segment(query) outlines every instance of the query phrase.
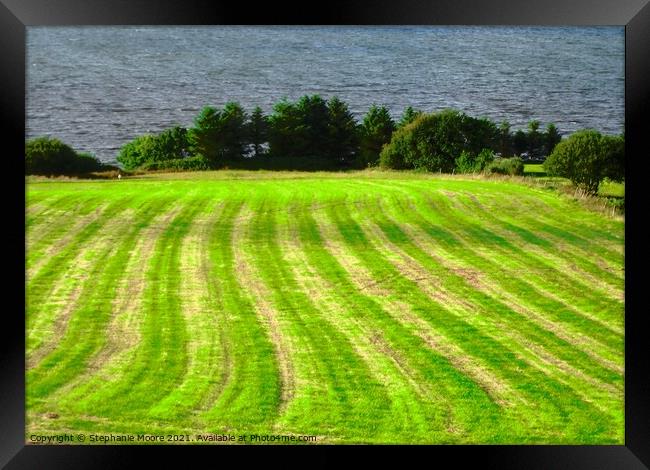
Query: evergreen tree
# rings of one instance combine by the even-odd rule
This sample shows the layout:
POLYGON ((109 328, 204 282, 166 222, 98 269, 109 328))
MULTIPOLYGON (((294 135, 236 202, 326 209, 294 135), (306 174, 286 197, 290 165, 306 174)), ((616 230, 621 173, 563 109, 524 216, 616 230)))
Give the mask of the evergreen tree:
POLYGON ((328 142, 326 150, 327 156, 332 160, 340 164, 350 163, 358 152, 359 145, 358 126, 354 118, 347 105, 336 97, 334 97, 327 102, 329 116, 328 117, 328 142))
POLYGON ((404 111, 398 124, 397 125, 397 129, 401 128, 408 124, 412 122, 423 112, 417 111, 412 107, 408 106, 404 111))
POLYGON ((512 139, 515 154, 519 156, 526 152, 528 148, 528 141, 526 133, 523 130, 519 129, 515 133, 512 139))
POLYGON ((262 110, 258 105, 254 110, 250 117, 250 120, 248 124, 248 140, 253 148, 253 153, 254 157, 258 157, 264 154, 263 148, 263 144, 267 142, 268 136, 268 121, 266 115, 265 117, 262 110))
POLYGON ((510 125, 508 121, 504 120, 499 124, 498 131, 498 151, 502 157, 510 156, 512 153, 512 138, 510 130, 510 125))
POLYGON ((306 95, 299 99, 296 106, 300 120, 299 129, 297 129, 299 134, 303 132, 306 143, 305 147, 303 151, 303 156, 309 156, 313 157, 324 156, 327 154, 329 110, 326 101, 318 95, 308 96, 306 95))
POLYGON ((529 158, 536 158, 541 156, 543 149, 543 137, 539 130, 540 122, 537 120, 531 120, 528 125, 528 132, 526 136, 527 140, 527 149, 529 158))
POLYGON ((213 164, 217 163, 219 156, 219 145, 221 112, 216 108, 209 106, 205 106, 200 112, 194 120, 194 127, 189 129, 187 135, 190 147, 192 153, 198 156, 202 156, 213 164))
POLYGON ((549 123, 547 127, 544 136, 544 152, 545 156, 549 156, 553 151, 555 147, 561 140, 561 136, 558 131, 557 127, 553 123, 549 123))
POLYGON ((221 148, 220 150, 221 158, 233 160, 238 159, 243 157, 245 151, 246 133, 245 120, 246 122, 246 114, 242 107, 236 102, 227 102, 221 114, 220 122, 221 132, 220 140, 221 148))
POLYGON ((395 130, 395 124, 386 107, 373 105, 365 116, 362 123, 361 128, 360 156, 363 165, 373 165, 378 163, 381 150, 383 145, 390 142, 392 135, 395 130))
POLYGON ((270 156, 285 157, 303 156, 307 148, 307 135, 305 127, 301 125, 301 117, 295 104, 284 99, 274 105, 272 114, 268 117, 269 127, 268 131, 269 149, 270 156))

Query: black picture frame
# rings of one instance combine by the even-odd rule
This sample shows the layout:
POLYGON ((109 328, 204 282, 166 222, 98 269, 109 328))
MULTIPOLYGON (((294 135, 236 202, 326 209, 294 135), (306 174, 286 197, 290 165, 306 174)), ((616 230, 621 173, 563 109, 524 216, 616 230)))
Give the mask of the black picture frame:
MULTIPOLYGON (((572 469, 641 469, 650 467, 650 371, 644 325, 648 310, 643 286, 648 249, 642 228, 648 205, 644 185, 643 159, 648 157, 648 149, 641 147, 650 129, 643 118, 650 108, 650 5, 647 0, 547 0, 543 2, 527 0, 449 0, 433 2, 419 0, 333 1, 303 8, 291 3, 229 3, 204 0, 104 0, 0 0, 0 111, 3 165, 6 171, 2 189, 6 221, 3 234, 6 238, 4 266, 6 274, 3 286, 12 302, 4 304, 0 367, 0 464, 9 469, 26 468, 122 468, 128 466, 134 453, 149 459, 166 462, 169 467, 171 452, 180 453, 186 463, 188 454, 211 452, 208 464, 222 465, 224 456, 242 459, 244 446, 197 447, 193 446, 25 446, 25 340, 24 336, 25 264, 24 248, 25 196, 23 159, 25 135, 25 27, 41 25, 99 25, 292 24, 329 24, 560 25, 624 25, 626 33, 625 122, 627 164, 626 168, 625 283, 626 304, 625 363, 625 446, 398 446, 389 448, 436 467, 450 457, 459 465, 477 461, 481 468, 572 469)), ((339 446, 303 446, 294 450, 308 458, 317 453, 322 463, 338 453, 339 446)), ((383 457, 383 449, 369 445, 361 455, 363 459, 383 457)), ((276 446, 268 446, 258 453, 267 455, 276 446)))

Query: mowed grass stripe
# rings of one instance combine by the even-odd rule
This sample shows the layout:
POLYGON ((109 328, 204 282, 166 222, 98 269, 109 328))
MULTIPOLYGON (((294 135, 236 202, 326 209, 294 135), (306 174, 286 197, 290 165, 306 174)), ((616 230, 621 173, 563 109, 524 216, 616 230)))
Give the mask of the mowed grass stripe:
POLYGON ((134 353, 132 361, 119 378, 100 388, 79 405, 90 411, 117 418, 124 416, 138 416, 144 419, 151 417, 164 421, 173 416, 173 406, 163 412, 154 409, 155 405, 171 392, 182 378, 187 365, 186 336, 185 322, 180 310, 180 276, 179 267, 180 245, 203 201, 188 198, 177 201, 180 209, 158 237, 153 255, 147 269, 145 290, 143 294, 141 340, 134 353))
MULTIPOLYGON (((247 231, 254 216, 249 207, 244 207, 239 215, 237 223, 233 231, 233 241, 232 246, 234 258, 235 270, 239 284, 248 288, 252 297, 251 300, 259 318, 273 344, 276 363, 279 371, 280 387, 280 402, 278 406, 278 415, 281 416, 296 393, 296 378, 295 369, 301 363, 298 359, 299 346, 295 338, 288 334, 288 326, 271 301, 272 293, 265 283, 261 281, 254 268, 255 250, 246 249, 246 245, 255 248, 251 243, 246 243, 247 231)), ((282 428, 280 422, 276 420, 274 428, 278 429, 282 428)), ((309 364, 302 361, 303 368, 309 364)))
MULTIPOLYGON (((622 320, 619 313, 622 306, 620 299, 611 299, 571 278, 542 257, 523 250, 512 241, 512 237, 506 238, 500 235, 491 227, 489 219, 476 210, 469 210, 459 202, 460 195, 448 192, 426 192, 419 190, 430 211, 442 220, 447 228, 453 227, 453 234, 475 245, 504 267, 512 267, 520 277, 534 276, 533 281, 537 289, 541 290, 544 296, 571 303, 574 309, 578 309, 589 316, 596 316, 602 319, 607 313, 616 312, 616 314, 604 318, 617 322, 622 320), (534 274, 537 266, 541 267, 538 273, 534 274), (482 244, 476 244, 479 239, 482 244)), ((546 241, 541 239, 529 230, 520 229, 518 238, 525 231, 525 241, 535 240, 549 250, 554 248, 546 241)), ((509 224, 511 229, 516 226, 509 224)))
MULTIPOLYGON (((310 297, 320 315, 349 340, 356 354, 363 358, 374 379, 383 384, 388 400, 386 405, 390 410, 392 428, 386 429, 386 435, 377 436, 378 442, 392 442, 407 441, 409 435, 415 442, 431 439, 431 423, 437 416, 440 423, 444 417, 444 408, 436 410, 436 404, 428 403, 431 399, 427 392, 410 371, 405 370, 402 358, 383 341, 382 332, 372 327, 360 305, 347 302, 355 294, 348 290, 340 277, 336 283, 318 273, 322 270, 341 269, 323 248, 322 241, 306 211, 312 209, 312 204, 302 201, 288 205, 286 212, 279 212, 279 237, 283 257, 290 266, 300 289, 310 297)), ((445 437, 438 431, 439 437, 445 437)))
MULTIPOLYGON (((128 258, 130 251, 137 242, 137 238, 140 232, 157 214, 161 207, 168 203, 163 197, 154 200, 139 211, 138 223, 130 224, 128 232, 118 240, 110 257, 106 258, 101 275, 84 285, 83 302, 68 322, 67 329, 56 350, 44 358, 37 367, 28 371, 26 379, 27 400, 30 404, 46 397, 63 385, 85 371, 89 359, 101 349, 106 341, 106 326, 111 316, 112 307, 111 302, 117 291, 115 280, 123 274, 124 260, 128 258)), ((124 207, 130 200, 124 200, 115 204, 124 207)))
MULTIPOLYGON (((463 281, 451 272, 447 273, 439 265, 431 264, 427 254, 422 257, 413 254, 411 250, 405 249, 403 244, 397 245, 383 235, 378 234, 377 238, 381 239, 387 247, 387 256, 403 274, 416 283, 430 296, 443 304, 451 311, 457 311, 463 317, 476 314, 489 315, 484 308, 485 299, 467 300, 468 291, 474 290, 478 287, 473 283, 469 286, 462 286, 463 281), (461 283, 460 290, 449 289, 454 280, 461 283), (435 287, 431 289, 432 280, 435 287)), ((531 332, 522 333, 513 328, 511 323, 502 321, 503 317, 507 318, 502 309, 497 316, 493 316, 495 324, 502 327, 505 334, 519 343, 523 348, 535 349, 536 353, 547 362, 556 366, 569 373, 570 378, 578 377, 597 388, 607 392, 617 398, 622 390, 597 380, 583 372, 581 368, 570 365, 564 357, 562 360, 545 350, 546 346, 538 345, 530 342, 531 332)), ((575 387, 579 394, 584 387, 584 382, 579 382, 575 387)), ((368 228, 374 233, 378 233, 379 228, 374 229, 368 228)), ((492 305, 490 311, 495 310, 492 305)), ((503 308, 503 303, 498 306, 503 308)))
MULTIPOLYGON (((537 321, 529 322, 529 317, 524 317, 516 314, 517 310, 483 293, 475 279, 471 279, 466 275, 460 275, 452 272, 447 275, 445 288, 449 289, 456 297, 473 301, 472 309, 484 305, 490 313, 499 312, 499 319, 513 318, 515 329, 530 339, 545 337, 544 344, 555 348, 548 351, 560 359, 570 362, 571 353, 583 354, 589 356, 601 365, 604 363, 593 357, 592 351, 569 351, 575 347, 557 336, 557 331, 547 331, 538 327, 542 325, 537 321), (524 331, 523 327, 530 327, 524 331)), ((444 276, 449 270, 435 258, 414 245, 397 223, 386 218, 387 208, 381 212, 385 222, 383 229, 388 236, 393 235, 392 242, 397 244, 420 263, 440 277, 444 276)), ((621 370, 616 370, 614 375, 609 376, 610 380, 606 380, 604 375, 595 375, 589 371, 601 372, 583 356, 582 361, 577 363, 580 369, 595 377, 612 383, 621 381, 621 370)), ((569 340, 571 335, 564 335, 569 340)), ((590 331, 586 327, 583 331, 590 331)), ((473 271, 478 275, 478 271, 473 271)))
POLYGON ((593 433, 597 434, 606 428, 609 417, 603 414, 595 407, 585 402, 568 387, 558 382, 550 380, 548 376, 531 367, 524 361, 494 338, 483 334, 480 329, 468 323, 433 301, 421 291, 415 283, 403 277, 381 253, 372 248, 370 240, 366 237, 358 224, 345 211, 333 209, 330 215, 349 244, 376 276, 388 280, 383 284, 390 288, 398 299, 411 303, 415 311, 433 324, 444 335, 448 337, 470 354, 487 362, 495 370, 500 370, 503 375, 520 393, 524 393, 530 402, 536 402, 548 420, 548 429, 555 429, 558 435, 570 429, 587 439, 597 439, 593 433), (590 432, 583 427, 577 429, 574 422, 567 419, 569 414, 591 420, 590 432), (558 402, 551 398, 558 395, 566 397, 564 401, 558 402))
MULTIPOLYGON (((524 301, 533 302, 539 305, 540 309, 554 315, 554 320, 567 323, 572 323, 584 333, 618 347, 622 345, 623 321, 622 315, 623 303, 605 298, 601 295, 593 295, 586 287, 579 291, 571 288, 571 279, 565 279, 563 283, 553 282, 550 272, 541 272, 536 275, 530 273, 530 264, 523 263, 516 258, 523 256, 521 250, 517 253, 516 246, 489 230, 475 225, 464 224, 461 219, 449 229, 451 234, 464 243, 465 247, 475 245, 477 240, 490 247, 481 246, 475 250, 491 262, 496 264, 504 271, 517 280, 512 292, 524 301), (573 296, 566 295, 565 290, 573 290, 573 296)), ((429 214, 437 212, 437 217, 453 217, 457 212, 447 210, 444 204, 435 203, 435 208, 431 206, 431 199, 427 197, 429 209, 424 211, 429 214)), ((535 259, 528 258, 528 263, 536 263, 535 259)))
POLYGON ((206 424, 206 429, 216 432, 229 432, 237 430, 242 432, 267 431, 271 429, 280 407, 281 385, 279 367, 276 360, 274 347, 244 286, 239 283, 233 244, 246 245, 245 228, 234 226, 246 223, 246 219, 240 216, 244 201, 237 198, 230 198, 225 201, 222 214, 214 224, 209 246, 211 270, 211 280, 209 284, 219 317, 214 327, 223 329, 223 355, 226 366, 218 387, 213 391, 212 402, 201 417, 206 424), (233 233, 242 238, 234 239, 233 233))
POLYGON ((103 268, 103 264, 113 251, 114 243, 104 234, 109 233, 118 238, 128 231, 133 215, 131 210, 121 212, 119 218, 108 221, 101 232, 86 243, 84 251, 80 252, 68 270, 66 277, 55 282, 50 296, 37 306, 33 305, 28 310, 29 325, 27 339, 26 356, 28 368, 34 368, 42 359, 53 351, 65 333, 68 323, 86 292, 89 280, 95 278, 103 268))
POLYGON ((553 242, 520 225, 509 217, 502 215, 496 216, 480 210, 477 206, 478 202, 475 195, 458 194, 455 198, 461 213, 475 216, 480 213, 481 226, 504 239, 512 239, 513 235, 521 240, 516 249, 509 248, 507 255, 515 255, 520 264, 519 270, 526 273, 544 275, 554 289, 562 287, 561 291, 566 295, 581 298, 585 292, 591 293, 589 300, 602 299, 605 307, 621 304, 623 284, 623 279, 608 270, 600 268, 596 263, 584 262, 585 254, 568 250, 565 243, 553 242), (554 252, 560 252, 564 256, 556 256, 554 252))
MULTIPOLYGON (((114 201, 102 212, 101 216, 94 220, 75 235, 68 245, 58 253, 49 258, 48 262, 33 276, 26 279, 26 293, 27 331, 31 333, 38 318, 41 314, 47 315, 48 306, 47 299, 54 297, 54 293, 65 283, 69 294, 75 283, 71 275, 80 260, 86 258, 94 261, 94 257, 89 255, 89 250, 84 248, 106 224, 112 222, 119 223, 120 212, 127 211, 126 200, 114 201)), ((28 350, 32 348, 28 334, 28 350)), ((61 296, 66 297, 65 292, 61 296)))
MULTIPOLYGON (((180 282, 179 290, 182 294, 179 309, 185 319, 187 367, 182 380, 174 389, 151 410, 152 414, 163 414, 166 419, 190 421, 189 415, 199 413, 200 405, 219 381, 223 358, 221 354, 223 347, 219 333, 220 329, 214 327, 219 318, 213 308, 207 283, 211 282, 207 257, 208 247, 208 238, 221 213, 221 204, 215 205, 213 200, 207 198, 199 201, 191 200, 187 204, 201 208, 199 213, 194 216, 185 235, 181 237, 181 244, 178 262, 180 282)), ((192 419, 197 426, 203 423, 198 419, 192 419)))
POLYGON ((296 237, 300 237, 303 250, 297 249, 286 257, 300 256, 304 258, 302 269, 312 273, 304 282, 311 286, 311 293, 323 303, 330 306, 327 311, 353 340, 356 348, 367 351, 363 356, 371 363, 370 367, 384 378, 391 400, 392 420, 395 424, 388 442, 462 442, 471 427, 481 428, 486 432, 498 432, 496 422, 508 412, 494 405, 504 403, 503 388, 496 390, 485 374, 466 362, 462 367, 458 350, 452 351, 438 343, 428 342, 411 323, 404 321, 404 305, 397 305, 385 296, 386 292, 367 287, 374 280, 352 263, 351 256, 335 234, 324 223, 319 227, 313 217, 314 209, 308 208, 299 216, 296 237), (468 396, 473 398, 472 406, 479 404, 483 412, 479 415, 468 413, 468 396), (463 400, 455 399, 456 386, 463 389, 463 400), (417 415, 413 415, 414 408, 423 410, 417 415), (425 422, 417 418, 424 414, 425 422))
POLYGON ((28 224, 26 228, 26 266, 28 278, 32 278, 45 263, 49 257, 53 255, 69 242, 72 235, 76 235, 80 229, 99 215, 106 205, 106 201, 102 201, 95 197, 87 197, 75 198, 68 195, 69 199, 57 198, 54 203, 69 204, 69 208, 56 206, 56 211, 48 209, 48 215, 42 214, 46 209, 35 215, 29 213, 29 205, 26 217, 28 224))
MULTIPOLYGON (((557 370, 562 372, 566 377, 561 379, 564 383, 571 384, 581 394, 587 397, 587 400, 592 400, 591 394, 602 398, 603 403, 609 403, 613 400, 620 400, 622 392, 621 385, 611 385, 603 383, 584 373, 582 367, 578 367, 565 360, 561 360, 536 345, 530 344, 530 334, 523 335, 518 333, 516 336, 521 344, 535 350, 537 356, 557 370), (585 381, 590 384, 590 388, 585 388, 585 381), (576 382, 576 378, 581 379, 576 382)), ((603 366, 615 371, 618 376, 622 378, 622 357, 620 351, 612 361, 606 360, 586 349, 582 351, 590 356, 603 366)), ((424 276, 416 267, 415 281, 419 280, 418 277, 423 280, 440 278, 444 276, 444 270, 441 274, 433 272, 430 277, 425 271, 424 276)), ((467 291, 471 293, 475 289, 484 290, 481 285, 477 284, 476 279, 472 279, 471 286, 467 291)), ((468 312, 481 311, 481 301, 473 305, 469 305, 468 312)), ((467 293, 461 292, 451 298, 466 299, 467 293)), ((512 328, 507 326, 503 331, 514 338, 512 328)), ((565 334, 564 339, 572 345, 572 338, 570 334, 565 334)), ((389 251, 396 252, 401 249, 393 245, 389 251)), ((393 213, 384 207, 381 214, 393 213)), ((396 210, 395 214, 404 214, 404 210, 396 210)), ((437 249, 434 245, 427 251, 432 252, 437 249)), ((440 291, 431 293, 436 296, 440 295, 440 291)), ((413 214, 411 210, 408 217, 412 218, 413 214)), ((434 257, 427 253, 424 257, 434 257)), ((431 265, 427 265, 429 269, 434 269, 431 265)), ((557 328, 552 329, 557 335, 557 328)), ((513 304, 512 308, 519 310, 513 304)), ((501 321, 499 316, 495 321, 501 321)), ((405 228, 407 223, 400 226, 405 228)), ((602 402, 599 407, 604 408, 602 402)), ((450 272, 454 270, 448 268, 450 272)))
MULTIPOLYGON (((543 272, 531 282, 524 281, 521 277, 521 271, 528 269, 512 262, 510 252, 518 249, 511 242, 473 223, 468 223, 458 211, 450 210, 445 203, 445 196, 439 194, 436 199, 431 193, 423 192, 419 188, 407 199, 397 203, 396 214, 403 214, 399 220, 404 220, 403 213, 409 214, 409 224, 415 224, 427 232, 443 250, 457 258, 466 260, 470 268, 473 266, 485 276, 493 276, 492 280, 520 299, 522 303, 533 306, 539 311, 554 315, 553 320, 561 323, 572 324, 584 334, 616 347, 622 343, 621 308, 614 308, 612 312, 607 312, 607 318, 602 318, 594 312, 579 310, 572 305, 565 303, 552 293, 554 289, 547 285, 547 275, 543 272), (508 249, 500 248, 498 244, 504 244, 508 249)), ((602 298, 597 298, 595 302, 601 302, 602 298)), ((589 295, 582 292, 578 295, 589 295)))
POLYGON ((125 264, 124 275, 117 280, 118 289, 112 303, 112 314, 107 326, 107 342, 96 355, 91 358, 85 373, 78 376, 52 394, 50 400, 70 414, 77 412, 90 412, 86 403, 87 398, 92 401, 92 396, 106 384, 120 377, 133 361, 137 346, 140 342, 143 319, 142 310, 144 292, 148 265, 146 261, 153 256, 157 241, 165 229, 181 209, 178 205, 171 205, 159 213, 142 231, 137 243, 125 264))
POLYGON ((99 206, 93 213, 79 217, 73 216, 61 217, 61 219, 74 221, 74 223, 61 228, 54 233, 50 234, 44 242, 38 243, 30 243, 29 236, 27 240, 27 255, 26 259, 27 277, 29 279, 35 277, 38 272, 48 261, 53 256, 59 252, 74 239, 74 237, 88 225, 101 216, 105 206, 99 206))
POLYGON ((602 364, 618 372, 622 371, 620 363, 621 350, 612 345, 612 338, 616 341, 618 335, 606 329, 607 335, 593 338, 594 330, 602 329, 602 323, 597 323, 596 329, 591 323, 585 328, 576 327, 575 322, 565 320, 578 320, 580 325, 582 316, 578 315, 560 317, 551 313, 552 318, 548 318, 548 311, 536 307, 535 303, 543 302, 538 293, 529 289, 529 284, 525 283, 512 272, 504 269, 505 261, 496 264, 493 260, 484 260, 473 254, 470 241, 458 247, 458 237, 426 223, 412 204, 405 205, 398 197, 384 207, 384 214, 390 214, 394 224, 399 223, 400 228, 418 248, 420 253, 424 253, 443 268, 465 279, 473 290, 477 289, 496 299, 510 308, 526 316, 539 325, 566 341, 580 345, 582 350, 602 364), (460 257, 451 255, 450 245, 459 249, 460 257), (403 220, 408 213, 408 224, 403 220))
POLYGON ((577 279, 579 283, 585 282, 616 299, 620 299, 624 283, 623 269, 616 269, 591 261, 592 256, 586 256, 582 250, 576 250, 573 245, 544 236, 539 232, 534 232, 521 225, 529 226, 529 221, 522 225, 520 217, 510 217, 503 211, 498 212, 499 216, 495 215, 496 211, 489 211, 474 194, 463 193, 459 198, 459 202, 467 207, 467 211, 480 214, 482 222, 490 221, 490 228, 498 228, 501 235, 506 236, 517 235, 524 243, 520 245, 525 252, 531 254, 541 253, 535 257, 546 266, 548 261, 558 264, 561 272, 565 273, 573 279, 577 279))
POLYGON ((539 191, 534 194, 525 195, 525 189, 512 186, 506 193, 486 194, 481 197, 482 203, 489 212, 497 212, 502 216, 510 216, 511 220, 522 223, 538 235, 547 239, 558 245, 565 244, 568 248, 580 253, 583 258, 600 260, 603 267, 611 269, 616 275, 623 256, 623 222, 598 216, 580 207, 577 202, 563 198, 552 197, 539 191), (506 195, 513 196, 508 201, 506 195), (565 213, 570 213, 572 217, 567 217, 565 213))
MULTIPOLYGON (((530 435, 523 425, 500 428, 507 422, 503 416, 512 416, 511 409, 501 406, 522 400, 511 395, 505 400, 503 384, 472 359, 458 356, 462 351, 430 326, 423 328, 422 322, 414 321, 413 308, 435 309, 435 305, 427 300, 427 305, 410 305, 411 295, 400 296, 404 283, 393 289, 388 284, 395 284, 394 279, 401 276, 396 273, 379 272, 367 263, 368 259, 377 260, 378 255, 369 243, 364 244, 364 249, 346 242, 343 233, 320 213, 314 213, 320 231, 323 235, 328 251, 340 261, 357 289, 368 297, 371 304, 363 304, 364 312, 373 311, 372 304, 380 305, 383 315, 376 317, 382 321, 383 330, 398 346, 399 350, 409 355, 414 365, 424 376, 424 383, 436 389, 439 397, 447 401, 447 414, 444 429, 447 435, 442 442, 462 440, 467 435, 480 435, 485 440, 502 439, 506 442, 510 439, 515 441, 530 435), (362 261, 360 267, 353 258, 362 261), (367 256, 360 256, 359 252, 364 252, 367 256), (482 410, 480 414, 475 413, 478 408, 482 410), (402 335, 393 335, 400 330, 402 335), (465 410, 466 405, 473 411, 465 410)), ((432 428, 432 432, 442 430, 437 422, 432 428)), ((534 426, 534 419, 527 422, 534 426)))
POLYGON ((251 206, 255 214, 250 231, 250 245, 256 247, 256 269, 261 278, 272 292, 272 302, 289 326, 290 334, 295 336, 301 342, 303 353, 299 359, 310 366, 296 370, 296 391, 281 420, 283 425, 290 431, 322 435, 332 438, 354 438, 362 435, 371 440, 381 433, 383 427, 389 425, 387 410, 388 399, 382 385, 374 379, 361 357, 357 354, 347 338, 343 336, 327 321, 323 320, 312 300, 301 290, 278 245, 277 211, 286 209, 286 194, 276 191, 271 198, 260 198, 251 206), (303 371, 310 374, 306 377, 299 377, 303 371))
POLYGON ((399 174, 336 175, 246 174, 240 182, 237 171, 232 175, 157 176, 147 180, 34 184, 28 191, 27 238, 34 241, 27 287, 36 275, 47 292, 33 290, 39 305, 28 305, 27 315, 35 323, 41 358, 27 374, 27 438, 34 433, 154 433, 315 434, 321 443, 489 443, 620 444, 623 440, 622 319, 622 255, 622 224, 585 211, 555 195, 509 182, 399 174), (61 254, 59 272, 47 279, 48 256, 61 254), (561 232, 548 233, 535 224, 535 216, 561 232), (600 254, 587 259, 585 240, 600 254))
POLYGON ((44 239, 48 239, 50 234, 55 232, 65 225, 73 223, 74 218, 64 217, 74 210, 81 210, 82 214, 87 210, 91 210, 95 209, 97 201, 84 196, 68 192, 50 191, 41 191, 39 192, 28 192, 25 202, 26 206, 25 218, 26 228, 26 233, 34 242, 38 242, 44 239), (80 207, 80 204, 85 204, 85 207, 80 207))
POLYGON ((112 237, 119 237, 127 231, 134 212, 128 208, 117 213, 111 218, 101 222, 101 226, 92 238, 85 240, 84 248, 71 249, 61 271, 64 275, 56 272, 56 266, 49 267, 50 275, 38 276, 33 279, 27 279, 27 306, 26 310, 27 328, 26 354, 28 367, 32 368, 42 359, 51 352, 67 327, 67 323, 85 294, 88 280, 96 276, 103 268, 103 261, 111 255, 114 245, 112 237))

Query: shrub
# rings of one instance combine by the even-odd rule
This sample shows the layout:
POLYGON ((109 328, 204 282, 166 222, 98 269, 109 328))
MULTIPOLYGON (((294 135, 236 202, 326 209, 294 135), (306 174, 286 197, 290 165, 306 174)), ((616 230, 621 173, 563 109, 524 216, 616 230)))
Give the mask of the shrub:
POLYGON ((397 130, 393 135, 390 143, 383 148, 380 157, 380 166, 396 169, 424 169, 428 171, 439 171, 449 173, 456 169, 456 160, 465 152, 470 155, 463 157, 462 165, 470 165, 483 149, 493 150, 497 143, 498 131, 494 123, 486 119, 477 119, 455 110, 445 110, 440 112, 431 114, 421 114, 411 123, 397 130))
POLYGON ((140 167, 145 163, 153 161, 149 156, 149 149, 153 147, 153 143, 154 137, 151 135, 143 135, 136 138, 122 146, 117 157, 117 161, 127 170, 132 170, 140 167))
POLYGON ((625 176, 625 144, 624 135, 619 136, 604 136, 608 143, 609 149, 605 173, 605 177, 613 181, 623 181, 625 176))
POLYGON ((25 149, 26 166, 25 168, 26 174, 42 175, 55 174, 63 174, 71 171, 77 156, 75 151, 69 146, 58 139, 46 137, 40 137, 27 141, 25 149))
POLYGON ((456 161, 456 168, 455 168, 458 173, 471 173, 475 171, 476 165, 475 158, 476 157, 465 151, 464 150, 456 161))
POLYGON ((622 170, 624 161, 624 143, 621 137, 605 136, 594 130, 586 129, 574 133, 565 140, 561 141, 544 163, 544 167, 549 175, 566 177, 576 186, 589 194, 597 194, 600 182, 607 176, 612 176, 621 180, 623 176, 622 170))
POLYGON ((500 158, 496 159, 485 168, 488 173, 494 173, 506 175, 523 175, 524 171, 524 163, 520 158, 516 157, 510 158, 500 158))
POLYGON ((483 171, 485 169, 494 161, 494 152, 489 149, 484 149, 477 155, 472 154, 464 150, 456 161, 456 171, 459 173, 471 173, 483 171))
POLYGON ((137 137, 133 140, 123 145, 117 157, 117 161, 121 163, 127 171, 141 167, 145 164, 153 162, 159 162, 181 158, 187 154, 187 150, 189 146, 186 129, 176 126, 176 127, 166 130, 157 135, 151 135, 149 134, 137 137))
POLYGON ((87 173, 99 171, 104 171, 108 169, 108 167, 100 162, 95 156, 89 153, 85 152, 77 153, 77 157, 74 163, 74 171, 80 173, 87 173))
POLYGON ((97 171, 102 171, 105 166, 89 153, 78 153, 69 146, 58 139, 46 137, 40 137, 27 141, 25 149, 25 174, 42 175, 69 174, 82 174, 97 171))

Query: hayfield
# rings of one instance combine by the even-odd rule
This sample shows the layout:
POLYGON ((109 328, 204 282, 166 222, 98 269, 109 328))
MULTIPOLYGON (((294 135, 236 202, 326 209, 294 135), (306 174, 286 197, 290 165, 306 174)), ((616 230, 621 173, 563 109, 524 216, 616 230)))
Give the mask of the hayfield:
POLYGON ((177 174, 112 181, 28 180, 26 195, 26 350, 27 438, 34 433, 195 434, 315 435, 319 443, 503 443, 624 444, 624 222, 586 209, 568 197, 512 181, 370 172, 353 174, 226 172, 177 174))

